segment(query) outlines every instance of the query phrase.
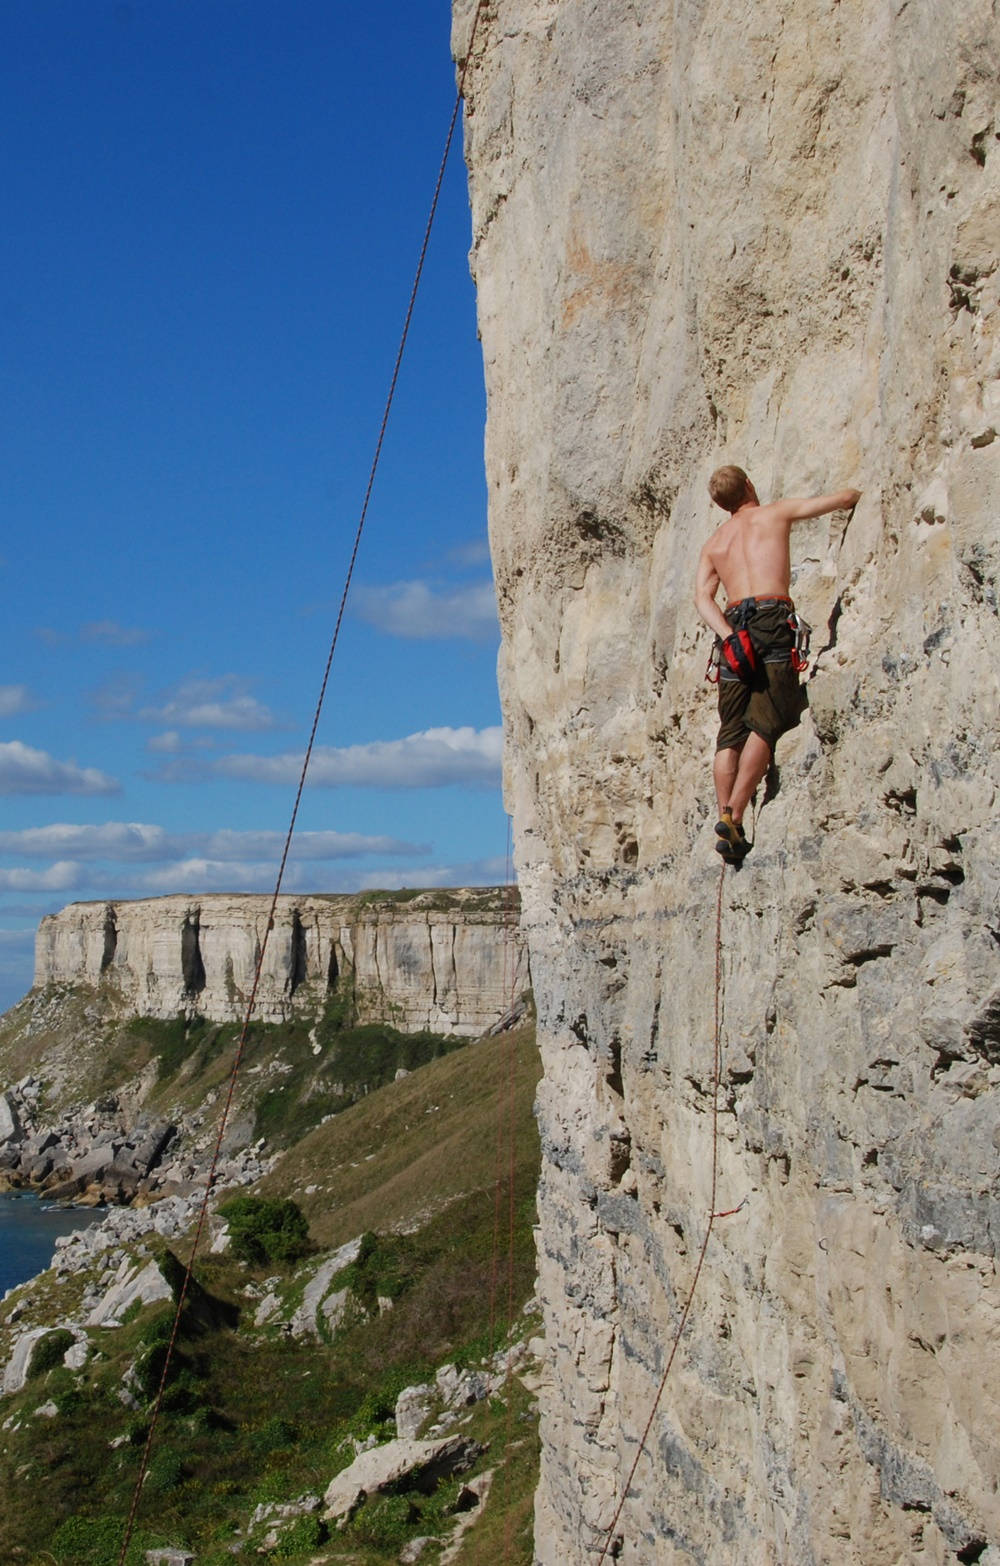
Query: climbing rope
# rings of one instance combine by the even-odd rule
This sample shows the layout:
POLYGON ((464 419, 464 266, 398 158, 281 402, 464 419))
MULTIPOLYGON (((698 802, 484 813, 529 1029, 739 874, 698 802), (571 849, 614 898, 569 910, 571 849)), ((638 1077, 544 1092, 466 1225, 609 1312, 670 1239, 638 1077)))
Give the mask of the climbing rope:
POLYGON ((719 1220, 732 1216, 741 1210, 744 1204, 724 1211, 716 1211, 718 1180, 718 1126, 721 1071, 721 948, 723 892, 726 866, 724 860, 720 867, 716 907, 715 933, 713 1078, 711 1184, 710 1211, 702 1244, 688 1292, 674 1336, 664 1370, 630 1470, 598 1560, 598 1566, 602 1566, 614 1541, 615 1533, 642 1455, 645 1449, 691 1310, 714 1225, 719 1220))
MULTIPOLYGON (((512 1069, 509 1063, 509 1028, 505 1027, 501 1036, 501 1072, 497 1094, 497 1117, 494 1180, 494 1218, 492 1243, 489 1330, 490 1354, 495 1352, 504 1179, 504 1152, 508 1150, 509 1220, 510 1236, 508 1246, 508 1330, 511 1323, 511 1305, 513 1286, 513 1192, 514 1165, 513 1132, 514 1119, 512 1069), (509 1103, 505 1101, 504 1080, 509 1084, 509 1103)), ((513 872, 511 823, 508 815, 506 832, 505 869, 503 908, 503 954, 501 1004, 502 1019, 511 1017, 514 1009, 517 966, 514 938, 513 872)))
POLYGON ((497 1119, 494 1183, 494 1214, 491 1273, 489 1341, 491 1359, 496 1351, 501 1242, 504 1213, 503 1191, 506 1185, 506 1329, 501 1340, 505 1346, 505 1395, 506 1413, 503 1458, 500 1467, 500 1507, 504 1517, 503 1562, 511 1560, 513 1544, 513 1521, 509 1502, 509 1461, 513 1446, 513 1362, 510 1332, 514 1318, 516 1215, 516 1045, 514 1035, 518 963, 515 939, 516 919, 511 823, 508 816, 505 867, 504 916, 504 945, 502 1007, 504 1025, 501 1037, 496 1105, 497 1119))
MULTIPOLYGON (((504 1558, 505 1566, 511 1561, 513 1543, 513 1521, 510 1493, 509 1467, 513 1450, 513 1346, 510 1340, 514 1316, 515 1229, 516 1210, 515 1193, 516 1077, 516 1045, 513 1022, 506 1031, 508 1183, 507 1290, 507 1319, 505 1385, 506 1413, 503 1472, 504 1558)), ((513 868, 511 822, 508 816, 505 876, 506 880, 505 965, 509 968, 508 989, 508 1011, 514 1012, 517 963, 514 936, 513 868)))
POLYGON ((117 1563, 124 1566, 134 1530, 143 1485, 146 1477, 183 1312, 204 1227, 239 1072, 246 1050, 250 1023, 255 1007, 265 956, 283 880, 324 701, 376 477, 452 142, 462 103, 478 25, 487 0, 478 0, 457 88, 423 237, 354 537, 350 557, 276 879, 263 938, 260 942, 254 977, 232 1063, 215 1145, 189 1256, 179 1291, 171 1330, 117 1563))

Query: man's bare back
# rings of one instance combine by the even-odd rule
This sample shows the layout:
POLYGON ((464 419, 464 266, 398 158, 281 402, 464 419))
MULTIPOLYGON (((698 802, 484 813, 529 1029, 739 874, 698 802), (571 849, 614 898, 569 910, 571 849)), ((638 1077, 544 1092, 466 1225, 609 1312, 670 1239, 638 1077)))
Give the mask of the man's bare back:
POLYGON ((790 581, 790 531, 793 523, 856 505, 861 491, 851 489, 814 497, 781 499, 762 506, 751 482, 746 480, 745 498, 719 526, 701 551, 696 580, 695 604, 703 620, 724 639, 732 631, 716 599, 721 584, 730 603, 744 599, 788 596, 790 581))

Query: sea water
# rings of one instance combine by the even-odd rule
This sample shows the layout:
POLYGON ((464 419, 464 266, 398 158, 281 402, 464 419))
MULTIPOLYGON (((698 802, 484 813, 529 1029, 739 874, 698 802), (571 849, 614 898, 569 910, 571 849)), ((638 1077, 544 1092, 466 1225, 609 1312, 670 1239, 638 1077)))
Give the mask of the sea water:
POLYGON ((99 1221, 105 1214, 103 1209, 64 1207, 33 1194, 10 1194, 0 1195, 0 1299, 7 1290, 45 1270, 51 1262, 57 1237, 99 1221))

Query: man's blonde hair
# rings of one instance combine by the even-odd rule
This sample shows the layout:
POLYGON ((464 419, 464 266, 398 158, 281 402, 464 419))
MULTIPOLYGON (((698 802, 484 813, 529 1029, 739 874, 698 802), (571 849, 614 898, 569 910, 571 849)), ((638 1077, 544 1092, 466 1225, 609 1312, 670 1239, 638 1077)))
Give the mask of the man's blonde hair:
POLYGON ((711 476, 708 485, 710 496, 714 502, 731 513, 735 512, 746 499, 749 484, 748 475, 741 467, 734 465, 725 465, 716 469, 711 476))

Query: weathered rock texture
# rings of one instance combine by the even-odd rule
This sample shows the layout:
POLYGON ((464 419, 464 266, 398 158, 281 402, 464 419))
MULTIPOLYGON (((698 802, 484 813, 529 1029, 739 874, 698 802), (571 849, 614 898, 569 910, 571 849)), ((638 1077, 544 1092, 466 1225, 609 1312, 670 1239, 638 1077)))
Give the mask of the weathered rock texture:
MULTIPOLYGON (((809 683, 811 714, 780 749, 782 792, 760 815, 750 862, 722 885, 722 1093, 719 1205, 749 1204, 715 1227, 692 1316, 608 1553, 621 1562, 846 1563, 992 1561, 1000 1539, 1000 1301, 996 1273, 1000 1011, 997 795, 998 350, 996 16, 991 0, 777 4, 775 0, 491 0, 483 9, 467 84, 466 146, 473 203, 475 268, 489 401, 487 447, 492 543, 502 622, 506 774, 543 1050, 540 1269, 553 1381, 542 1393, 543 1463, 535 1548, 539 1563, 597 1561, 651 1407, 710 1213, 715 896, 709 773, 715 718, 690 590, 698 551, 713 525, 704 481, 719 461, 743 462, 764 496, 862 486, 859 509, 795 529, 795 595, 822 648, 809 683)), ((454 43, 462 56, 475 6, 459 0, 454 43)))
MULTIPOLYGON (((254 1014, 266 1021, 286 1020, 296 1009, 312 1008, 350 986, 361 1021, 387 1021, 404 1031, 425 1030, 476 1037, 494 1025, 528 983, 522 940, 506 909, 507 895, 495 888, 420 894, 403 902, 346 896, 281 896, 267 947, 254 1014)), ((162 1018, 194 1013, 218 1021, 241 1019, 250 993, 270 910, 270 897, 210 895, 199 898, 172 896, 130 902, 74 904, 41 921, 36 941, 35 986, 85 984, 99 987, 126 1012, 162 1018)))

